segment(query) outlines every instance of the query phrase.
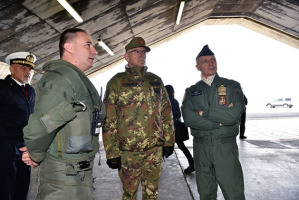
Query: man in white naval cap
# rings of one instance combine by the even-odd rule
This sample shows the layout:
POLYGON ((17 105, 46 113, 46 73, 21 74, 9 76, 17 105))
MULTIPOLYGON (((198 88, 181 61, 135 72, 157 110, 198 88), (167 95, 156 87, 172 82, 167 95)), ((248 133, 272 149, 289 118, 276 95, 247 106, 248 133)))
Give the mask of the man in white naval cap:
POLYGON ((11 75, 7 75, 5 79, 0 81, 0 157, 1 161, 0 170, 0 186, 1 190, 0 195, 0 200, 26 200, 30 182, 30 166, 27 166, 22 160, 22 152, 20 148, 26 148, 23 137, 23 128, 28 124, 29 116, 34 111, 35 97, 35 89, 29 85, 30 79, 36 58, 32 53, 26 52, 16 52, 7 56, 5 60, 8 65, 10 65, 10 69, 11 75))

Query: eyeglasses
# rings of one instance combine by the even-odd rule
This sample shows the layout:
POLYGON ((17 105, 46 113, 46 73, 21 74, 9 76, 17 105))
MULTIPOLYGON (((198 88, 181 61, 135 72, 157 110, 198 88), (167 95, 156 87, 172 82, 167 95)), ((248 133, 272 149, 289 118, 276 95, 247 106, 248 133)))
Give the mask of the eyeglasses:
POLYGON ((148 52, 145 50, 139 50, 135 49, 131 51, 126 52, 129 53, 135 52, 137 55, 145 54, 148 52))

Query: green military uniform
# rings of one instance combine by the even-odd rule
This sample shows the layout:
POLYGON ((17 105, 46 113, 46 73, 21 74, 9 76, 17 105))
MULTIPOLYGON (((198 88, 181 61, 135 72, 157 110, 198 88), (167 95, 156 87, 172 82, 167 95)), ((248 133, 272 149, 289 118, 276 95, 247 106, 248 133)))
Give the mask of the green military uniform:
POLYGON ((80 69, 68 62, 61 60, 47 62, 44 66, 45 73, 38 83, 37 90, 37 97, 35 111, 30 117, 29 123, 24 129, 24 138, 31 158, 36 162, 41 162, 40 169, 40 183, 37 196, 37 199, 59 199, 63 200, 70 199, 92 199, 93 184, 92 177, 92 170, 94 158, 99 149, 98 136, 91 133, 92 112, 99 106, 99 96, 96 89, 93 85, 80 69))
POLYGON ((107 114, 103 131, 103 140, 107 159, 117 158, 121 156, 121 161, 122 167, 119 174, 122 181, 124 190, 123 199, 136 199, 137 190, 140 182, 143 188, 143 199, 157 199, 159 178, 161 172, 162 150, 162 146, 173 146, 175 141, 174 136, 174 131, 171 107, 167 94, 162 81, 159 77, 151 73, 147 72, 147 67, 143 67, 140 71, 137 67, 130 68, 127 66, 125 72, 116 74, 108 83, 104 100, 107 114))
POLYGON ((197 185, 201 200, 209 200, 217 198, 217 188, 219 183, 225 199, 244 200, 244 184, 242 171, 238 156, 238 148, 236 142, 236 137, 238 134, 238 120, 245 107, 244 104, 243 93, 238 82, 219 77, 217 73, 210 87, 204 81, 200 81, 191 87, 186 89, 185 98, 183 102, 182 111, 185 124, 191 128, 191 133, 194 137, 193 143, 197 185), (203 117, 198 114, 199 110, 203 110, 203 117), (227 107, 232 103, 233 107, 227 107))

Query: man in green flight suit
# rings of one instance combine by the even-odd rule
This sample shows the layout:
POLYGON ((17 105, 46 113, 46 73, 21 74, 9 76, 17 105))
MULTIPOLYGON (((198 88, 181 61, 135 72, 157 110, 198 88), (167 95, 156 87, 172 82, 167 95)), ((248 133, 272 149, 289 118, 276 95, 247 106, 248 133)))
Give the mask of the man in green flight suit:
POLYGON ((217 66, 216 59, 213 53, 206 44, 196 58, 196 67, 201 73, 201 80, 194 85, 186 89, 182 109, 185 125, 191 128, 191 133, 194 137, 193 142, 194 156, 196 176, 196 180, 199 194, 201 200, 208 200, 217 199, 217 189, 219 184, 225 199, 236 200, 244 200, 244 185, 242 168, 238 156, 238 148, 236 142, 236 136, 238 135, 239 119, 245 108, 242 90, 239 83, 235 81, 220 77, 217 73, 217 66))
POLYGON ((136 199, 139 184, 141 183, 143 199, 158 199, 158 187, 162 166, 162 152, 167 157, 173 153, 175 140, 171 106, 165 87, 161 79, 153 73, 147 72, 147 67, 145 66, 146 54, 151 49, 146 46, 143 38, 135 36, 125 48, 126 52, 124 57, 128 63, 125 72, 116 74, 108 83, 104 100, 107 114, 103 131, 103 141, 106 153, 107 163, 110 168, 119 170, 119 175, 123 185, 123 200, 130 199, 136 199))
POLYGON ((37 98, 35 111, 30 117, 28 125, 24 129, 24 137, 28 150, 23 153, 23 161, 29 165, 36 163, 40 163, 39 177, 40 181, 37 195, 37 199, 54 200, 85 200, 92 199, 93 185, 92 171, 94 158, 99 149, 98 136, 92 124, 99 119, 95 118, 99 111, 99 102, 100 98, 98 92, 89 79, 85 76, 84 71, 92 67, 95 56, 98 53, 94 46, 90 37, 84 30, 75 28, 65 30, 61 35, 59 46, 61 59, 47 62, 42 68, 46 71, 37 86, 37 98))

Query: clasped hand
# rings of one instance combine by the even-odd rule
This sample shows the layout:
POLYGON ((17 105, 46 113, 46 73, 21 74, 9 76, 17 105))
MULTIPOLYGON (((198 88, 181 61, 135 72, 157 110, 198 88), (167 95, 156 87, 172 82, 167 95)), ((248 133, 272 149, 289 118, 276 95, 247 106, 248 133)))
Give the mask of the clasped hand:
POLYGON ((33 168, 37 167, 39 164, 33 161, 30 157, 26 146, 19 149, 19 150, 23 152, 22 155, 22 161, 27 165, 32 167, 33 168))

